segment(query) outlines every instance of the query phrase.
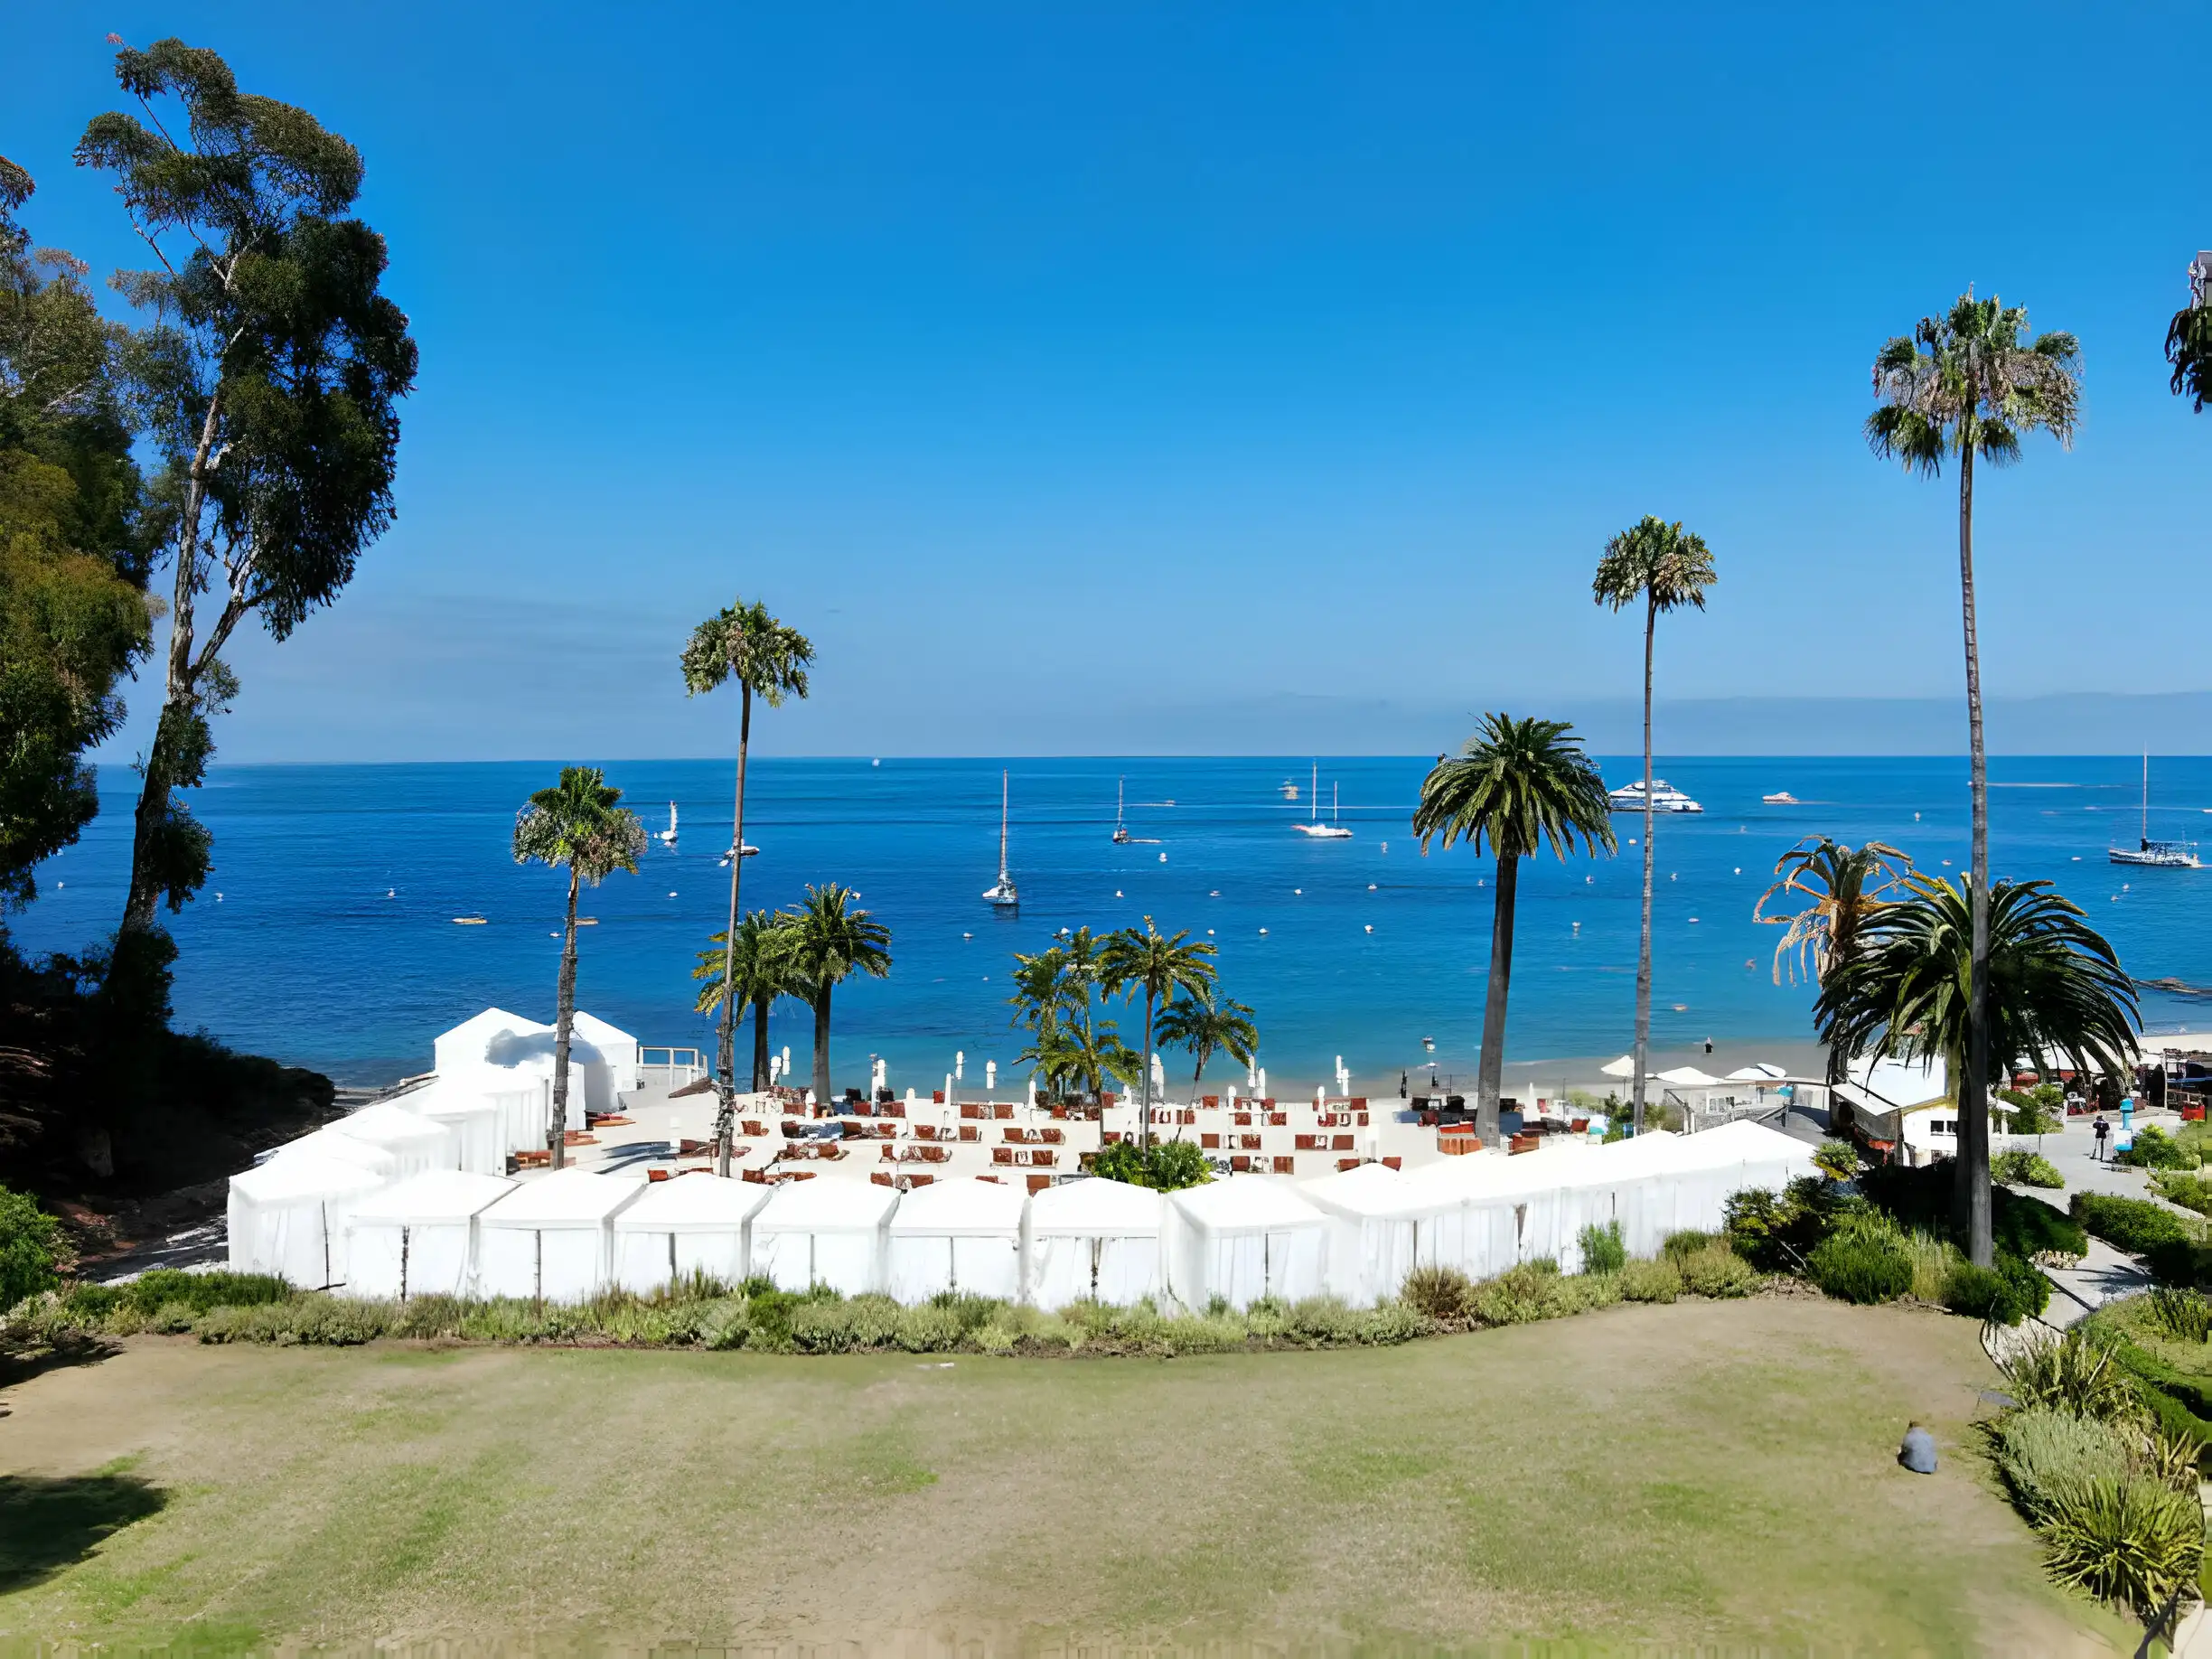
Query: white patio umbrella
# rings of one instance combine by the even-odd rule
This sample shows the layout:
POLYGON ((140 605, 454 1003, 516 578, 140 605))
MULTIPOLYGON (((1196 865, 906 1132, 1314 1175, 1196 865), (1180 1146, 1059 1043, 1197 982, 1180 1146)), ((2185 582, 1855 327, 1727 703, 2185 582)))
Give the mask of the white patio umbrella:
POLYGON ((1600 1068, 1604 1075, 1616 1078, 1631 1078, 1635 1073, 1635 1062, 1632 1054, 1626 1054, 1600 1068))

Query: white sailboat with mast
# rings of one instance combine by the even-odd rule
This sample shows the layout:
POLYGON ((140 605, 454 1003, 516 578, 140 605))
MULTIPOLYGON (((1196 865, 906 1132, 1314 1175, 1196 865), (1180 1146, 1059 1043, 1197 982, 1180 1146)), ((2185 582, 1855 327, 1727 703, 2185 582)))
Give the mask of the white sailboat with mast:
POLYGON ((1332 783, 1332 820, 1325 824, 1317 820, 1317 762, 1314 764, 1309 797, 1309 821, 1305 824, 1294 824, 1293 828, 1311 839, 1352 839, 1353 831, 1337 822, 1338 803, 1336 783, 1332 783))
POLYGON ((1117 845, 1127 844, 1131 839, 1125 821, 1125 779, 1117 779, 1117 818, 1111 839, 1112 842, 1117 845))
POLYGON ((672 848, 678 843, 679 827, 677 802, 671 801, 669 804, 669 825, 665 830, 657 832, 655 837, 662 845, 672 848))
POLYGON ((2142 825, 2138 848, 2110 848, 2107 854, 2111 862, 2124 866, 2171 868, 2202 868, 2194 842, 2154 840, 2148 835, 2148 753, 2142 756, 2142 825))
POLYGON ((1018 907, 1018 892, 1008 871, 1008 812, 1009 794, 1008 773, 1002 769, 1002 805, 999 866, 997 883, 980 895, 997 909, 1009 910, 1018 907))

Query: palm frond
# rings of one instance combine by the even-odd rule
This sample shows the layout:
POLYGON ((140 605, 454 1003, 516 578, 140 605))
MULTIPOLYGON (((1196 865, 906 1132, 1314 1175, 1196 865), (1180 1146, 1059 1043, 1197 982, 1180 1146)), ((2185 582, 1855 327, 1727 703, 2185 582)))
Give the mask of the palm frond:
POLYGON ((1425 850, 1439 837, 1446 848, 1463 839, 1478 853, 1486 846, 1500 857, 1529 857, 1547 843, 1562 860, 1579 843, 1589 852, 1616 850, 1609 800, 1601 776, 1566 722, 1514 717, 1503 712, 1487 716, 1457 756, 1439 762, 1424 781, 1411 825, 1425 850))

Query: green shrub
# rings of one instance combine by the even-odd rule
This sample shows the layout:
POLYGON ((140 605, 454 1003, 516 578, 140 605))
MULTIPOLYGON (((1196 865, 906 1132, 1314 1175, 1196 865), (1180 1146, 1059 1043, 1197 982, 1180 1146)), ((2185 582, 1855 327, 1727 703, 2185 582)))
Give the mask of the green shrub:
POLYGON ((57 1285, 56 1259, 61 1239, 57 1219, 41 1209, 31 1197, 0 1186, 0 1311, 11 1308, 26 1298, 50 1290, 57 1285))
POLYGON ((1213 1168, 1197 1143, 1177 1139, 1155 1142, 1148 1149, 1126 1138, 1103 1147, 1088 1167, 1092 1176, 1168 1192, 1211 1181, 1213 1168))
POLYGON ((1651 1303, 1673 1303, 1682 1289, 1682 1277, 1674 1263, 1663 1258, 1655 1261, 1630 1260, 1614 1278, 1618 1293, 1624 1300, 1651 1303))
POLYGON ((1860 1172, 1861 1159, 1857 1147, 1849 1140, 1832 1138, 1824 1140, 1814 1154, 1814 1163, 1829 1179, 1841 1182, 1854 1179, 1860 1172))
POLYGON ((2064 1177, 2049 1161, 2028 1148, 2013 1148, 1999 1153, 1992 1161, 1992 1177, 1994 1182, 2009 1186, 2026 1186, 2044 1189, 2059 1189, 2065 1186, 2064 1177))
POLYGON ((2175 1140, 2157 1125, 2144 1125, 2134 1129, 2130 1149, 2114 1154, 2113 1162, 2120 1166, 2154 1169, 2184 1170, 2198 1167, 2198 1155, 2194 1149, 2175 1140))
POLYGON ((2145 1298, 2144 1312, 2149 1322, 2160 1334, 2178 1342, 2203 1344, 2212 1334, 2212 1303, 2193 1289, 2179 1289, 2161 1286, 2151 1290, 2145 1298))
POLYGON ((798 1353, 814 1354, 844 1353, 852 1346, 852 1310, 844 1302, 802 1298, 790 1312, 790 1331, 792 1342, 798 1353))
POLYGON ((2151 1191, 2168 1201, 2202 1215, 2212 1215, 2212 1183, 2202 1173, 2173 1170, 2153 1170, 2151 1175, 2149 1184, 2151 1191))
POLYGON ((2201 1563, 2205 1533, 2204 1514, 2196 1495, 2179 1493, 2150 1478, 2102 1476, 2060 1486, 2049 1495, 2047 1567, 2057 1582, 2148 1615, 2178 1587, 2195 1581, 2201 1563))
MULTIPOLYGON (((205 1343, 252 1342, 282 1345, 358 1345, 387 1335, 392 1322, 389 1305, 316 1292, 284 1301, 245 1305, 220 1303, 192 1319, 188 1326, 205 1343)), ((171 1303, 169 1308, 182 1310, 183 1303, 171 1303)))
POLYGON ((1547 1261, 1521 1264, 1473 1288, 1473 1311, 1485 1326, 1505 1326, 1555 1317, 1560 1310, 1552 1292, 1552 1283, 1558 1277, 1555 1265, 1547 1261))
POLYGON ((2099 1328, 2076 1326, 2060 1336, 2025 1340, 1998 1362, 2008 1392, 2020 1409, 2045 1407, 2104 1420, 2128 1415, 2139 1395, 2126 1371, 2117 1362, 2118 1342, 2099 1328))
POLYGON ((2070 1197, 2069 1213, 2088 1233, 2130 1252, 2145 1253, 2161 1246, 2192 1243, 2201 1238, 2201 1232, 2184 1218, 2151 1201, 2078 1191, 2070 1197))
POLYGON ((1998 1255, 1994 1268, 1983 1270, 1962 1260, 1953 1264, 1937 1299, 1955 1313, 2011 1326, 2040 1313, 2049 1296, 2048 1281, 2030 1264, 2010 1253, 1998 1255))
POLYGON ((1618 1220, 1609 1220, 1603 1228, 1591 1224, 1582 1228, 1578 1237, 1583 1272, 1588 1273, 1616 1273, 1626 1264, 1627 1254, 1618 1220))
POLYGON ((2127 1435, 2114 1424, 2046 1404, 2013 1411, 1996 1420, 1989 1429, 1993 1463, 2024 1516, 2038 1528, 2048 1523, 2058 1491, 2096 1478, 2125 1478, 2132 1472, 2127 1435))
POLYGON ((1407 1277, 1401 1289, 1401 1298, 1423 1316, 1440 1322, 1467 1318, 1472 1309, 1474 1285, 1467 1276, 1457 1268, 1442 1266, 1416 1267, 1407 1277))
POLYGON ((120 1289, 120 1305, 148 1316, 164 1307, 180 1303, 198 1313, 218 1307, 248 1307, 284 1302, 302 1295, 292 1284, 274 1276, 219 1271, 195 1272, 159 1268, 144 1273, 120 1289))
POLYGON ((1743 1297, 1757 1285, 1761 1276, 1755 1267, 1736 1252, 1725 1240, 1715 1239, 1701 1248, 1678 1256, 1674 1262, 1685 1292, 1712 1298, 1730 1298, 1743 1297))
POLYGON ((2001 1186, 1992 1191, 1992 1233, 1996 1248, 2031 1261, 2050 1257, 2078 1258, 2087 1251, 2087 1232, 2078 1221, 2039 1199, 2015 1194, 2001 1186))
POLYGON ((1717 1235, 1696 1230, 1685 1230, 1670 1233, 1663 1242, 1662 1254, 1664 1259, 1676 1261, 1702 1250, 1714 1240, 1717 1235))
POLYGON ((1913 1289, 1913 1263, 1898 1245, 1874 1237, 1837 1235, 1831 1236, 1816 1247, 1808 1261, 1809 1276, 1829 1296, 1861 1305, 1892 1301, 1913 1289))
POLYGON ((1933 1305, 1945 1302, 1953 1270, 1965 1262, 1963 1253, 1946 1239, 1918 1230, 1899 1238, 1898 1242, 1914 1269, 1911 1294, 1919 1301, 1933 1305))
POLYGON ((966 1334, 957 1311, 933 1304, 903 1309, 896 1323, 895 1340, 898 1346, 909 1353, 940 1353, 957 1349, 966 1334))

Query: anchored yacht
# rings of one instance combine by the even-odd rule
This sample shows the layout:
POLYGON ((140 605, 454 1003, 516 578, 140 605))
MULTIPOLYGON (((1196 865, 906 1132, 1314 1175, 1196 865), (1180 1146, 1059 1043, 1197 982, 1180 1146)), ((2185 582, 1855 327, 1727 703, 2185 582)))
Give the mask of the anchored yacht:
MULTIPOLYGON (((1702 813, 1701 805, 1662 779, 1653 779, 1649 810, 1656 813, 1702 813)), ((1608 799, 1612 811, 1641 812, 1645 810, 1645 783, 1640 779, 1609 792, 1608 799)))

